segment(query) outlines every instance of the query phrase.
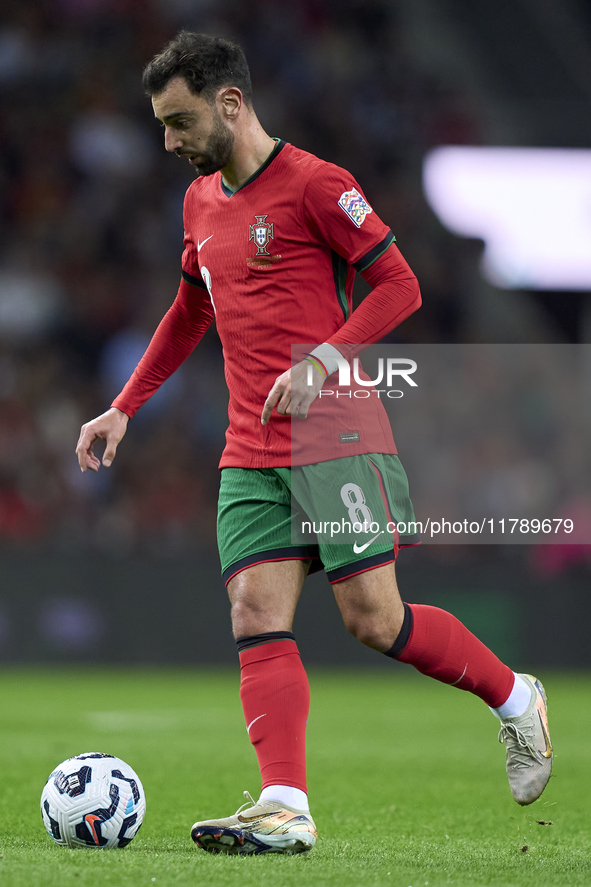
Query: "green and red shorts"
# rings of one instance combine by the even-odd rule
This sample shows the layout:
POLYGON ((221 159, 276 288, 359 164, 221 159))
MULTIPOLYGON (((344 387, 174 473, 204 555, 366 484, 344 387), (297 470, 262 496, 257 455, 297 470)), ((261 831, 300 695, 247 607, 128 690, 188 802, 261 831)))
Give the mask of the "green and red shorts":
POLYGON ((294 559, 311 560, 310 573, 324 569, 330 582, 334 583, 394 561, 400 547, 419 544, 414 513, 409 496, 407 476, 397 455, 364 454, 303 466, 256 469, 224 468, 221 473, 217 531, 223 579, 227 582, 239 572, 255 564, 294 559))

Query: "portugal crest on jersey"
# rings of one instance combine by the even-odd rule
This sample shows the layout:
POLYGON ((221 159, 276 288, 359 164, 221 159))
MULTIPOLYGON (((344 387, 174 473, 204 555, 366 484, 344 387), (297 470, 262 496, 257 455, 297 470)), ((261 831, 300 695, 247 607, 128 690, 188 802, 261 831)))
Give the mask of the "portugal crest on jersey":
POLYGON ((373 210, 357 189, 354 188, 349 191, 344 192, 339 199, 338 204, 351 219, 357 227, 360 227, 366 216, 370 214, 373 210))
POLYGON ((270 240, 274 239, 274 224, 266 222, 267 215, 259 215, 255 217, 255 224, 249 225, 250 231, 249 241, 254 240, 257 247, 257 251, 256 256, 268 256, 270 255, 266 247, 270 240))

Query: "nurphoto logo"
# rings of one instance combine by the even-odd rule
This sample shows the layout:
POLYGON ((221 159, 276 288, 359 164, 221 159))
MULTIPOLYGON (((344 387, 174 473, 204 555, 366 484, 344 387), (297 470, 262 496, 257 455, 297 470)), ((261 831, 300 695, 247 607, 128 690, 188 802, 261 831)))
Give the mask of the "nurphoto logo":
MULTIPOLYGON (((391 398, 398 398, 403 397, 404 391, 394 388, 394 380, 403 379, 410 387, 418 387, 417 383, 411 377, 417 369, 417 362, 408 358, 379 358, 376 379, 364 379, 360 377, 360 365, 359 358, 353 358, 353 381, 362 388, 351 392, 341 392, 322 388, 318 397, 334 396, 353 396, 359 398, 371 397, 371 389, 385 381, 386 388, 376 388, 375 392, 379 398, 383 394, 391 398)), ((338 383, 340 387, 351 387, 351 367, 345 357, 334 357, 338 365, 338 383)), ((313 383, 313 367, 310 363, 307 370, 307 383, 310 387, 313 383)))

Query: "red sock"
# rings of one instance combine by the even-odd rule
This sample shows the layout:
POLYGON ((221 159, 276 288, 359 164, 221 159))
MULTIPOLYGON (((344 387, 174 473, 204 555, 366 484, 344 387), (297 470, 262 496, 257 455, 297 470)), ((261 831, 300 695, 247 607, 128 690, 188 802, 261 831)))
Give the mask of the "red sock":
POLYGON ((408 605, 412 611, 413 623, 409 639, 402 651, 396 658, 400 661, 411 664, 420 672, 440 681, 473 693, 485 701, 490 707, 497 708, 507 700, 513 687, 514 677, 512 670, 505 665, 455 617, 446 611, 429 605, 408 605))
POLYGON ((295 640, 278 640, 245 649, 239 654, 241 669, 241 682, 240 693, 249 737, 256 751, 262 778, 262 788, 271 785, 288 785, 307 792, 306 780, 305 735, 310 699, 308 681, 295 640))

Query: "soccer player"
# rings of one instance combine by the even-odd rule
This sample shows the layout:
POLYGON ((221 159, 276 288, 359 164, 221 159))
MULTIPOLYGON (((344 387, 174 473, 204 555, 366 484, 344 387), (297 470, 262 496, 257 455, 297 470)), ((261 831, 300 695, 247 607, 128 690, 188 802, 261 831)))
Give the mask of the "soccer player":
POLYGON ((92 444, 99 439, 106 441, 102 465, 111 466, 129 419, 188 356, 215 318, 224 353, 230 421, 221 462, 218 539, 223 575, 227 583, 241 670, 241 697, 248 736, 255 748, 262 777, 262 794, 231 817, 194 823, 191 837, 201 849, 226 853, 307 852, 318 837, 308 804, 305 763, 305 734, 309 703, 308 682, 291 628, 298 599, 308 570, 324 566, 347 629, 363 643, 442 682, 467 690, 482 699, 500 719, 511 792, 520 805, 538 799, 550 776, 552 757, 543 687, 533 676, 517 675, 449 613, 434 607, 403 603, 397 587, 394 562, 399 548, 415 539, 381 534, 362 543, 333 545, 324 537, 293 542, 291 480, 297 468, 312 509, 324 498, 327 508, 398 521, 413 519, 407 484, 380 401, 372 399, 369 423, 342 431, 337 421, 322 422, 325 397, 317 397, 342 360, 357 352, 351 343, 375 343, 421 305, 417 281, 396 246, 394 235, 372 210, 350 173, 265 133, 254 112, 249 71, 242 49, 227 40, 183 31, 144 69, 143 83, 164 133, 165 147, 191 165, 197 176, 187 190, 184 206, 185 240, 179 291, 132 376, 109 410, 82 427, 77 452, 81 471, 100 469, 92 444), (291 452, 290 416, 307 420, 298 427, 315 428, 313 460, 291 452), (359 271, 373 289, 356 311, 350 311, 354 271, 359 271), (306 342, 321 343, 292 364, 290 347, 306 342))

